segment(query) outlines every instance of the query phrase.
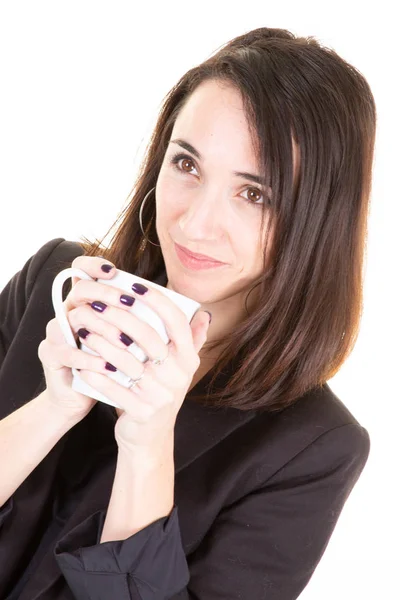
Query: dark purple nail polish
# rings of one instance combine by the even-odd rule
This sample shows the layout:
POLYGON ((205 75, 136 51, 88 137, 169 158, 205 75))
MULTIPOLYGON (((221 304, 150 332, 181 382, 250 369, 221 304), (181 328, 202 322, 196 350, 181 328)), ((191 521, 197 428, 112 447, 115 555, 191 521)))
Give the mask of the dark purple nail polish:
POLYGON ((142 284, 138 283, 136 283, 132 285, 132 290, 137 293, 141 295, 145 294, 148 290, 148 288, 142 284))
POLYGON ((131 345, 133 342, 133 340, 127 335, 123 332, 120 333, 119 339, 127 346, 131 345))
POLYGON ((135 301, 135 298, 131 296, 124 294, 120 296, 120 302, 128 306, 132 306, 135 301))
POLYGON ((106 308, 108 306, 104 303, 100 301, 94 301, 91 303, 91 307, 95 310, 99 312, 103 312, 106 308))
POLYGON ((78 336, 84 339, 88 336, 90 332, 85 328, 80 328, 77 333, 78 333, 78 336))
POLYGON ((109 273, 113 267, 113 265, 107 264, 103 264, 101 267, 101 268, 104 272, 109 273))
POLYGON ((110 363, 108 362, 105 363, 105 368, 110 371, 114 372, 117 371, 116 367, 110 363))

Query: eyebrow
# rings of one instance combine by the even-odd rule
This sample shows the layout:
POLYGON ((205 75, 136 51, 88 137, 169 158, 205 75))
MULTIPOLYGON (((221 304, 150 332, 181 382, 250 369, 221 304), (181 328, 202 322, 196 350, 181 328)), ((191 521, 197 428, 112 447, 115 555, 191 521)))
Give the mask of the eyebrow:
MULTIPOLYGON (((200 160, 202 160, 201 154, 188 142, 182 139, 178 138, 170 141, 169 143, 173 143, 177 144, 192 154, 200 160)), ((246 172, 233 171, 233 174, 238 177, 244 178, 259 184, 261 185, 265 185, 264 180, 260 176, 246 172)))

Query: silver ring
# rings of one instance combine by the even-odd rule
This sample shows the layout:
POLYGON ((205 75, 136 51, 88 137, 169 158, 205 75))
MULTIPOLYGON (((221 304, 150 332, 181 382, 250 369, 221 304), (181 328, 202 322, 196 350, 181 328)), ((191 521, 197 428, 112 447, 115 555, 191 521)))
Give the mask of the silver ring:
MULTIPOLYGON (((128 381, 129 382, 127 388, 130 389, 133 387, 144 377, 145 373, 145 369, 144 367, 143 372, 139 378, 135 379, 129 378, 128 381)), ((162 365, 167 359, 169 355, 169 352, 167 352, 167 356, 163 359, 157 357, 153 359, 149 359, 150 362, 156 365, 162 365)))
POLYGON ((167 345, 166 343, 167 349, 167 356, 163 359, 159 357, 155 357, 154 359, 149 359, 150 361, 151 362, 156 365, 162 365, 167 359, 169 355, 169 349, 170 343, 169 341, 167 345))
POLYGON ((152 363, 156 365, 161 365, 165 362, 168 357, 168 353, 167 356, 163 359, 157 357, 151 360, 152 363))
POLYGON ((144 368, 143 372, 139 378, 135 379, 129 378, 128 381, 129 382, 127 388, 127 389, 131 389, 133 387, 143 378, 145 373, 145 369, 144 368))

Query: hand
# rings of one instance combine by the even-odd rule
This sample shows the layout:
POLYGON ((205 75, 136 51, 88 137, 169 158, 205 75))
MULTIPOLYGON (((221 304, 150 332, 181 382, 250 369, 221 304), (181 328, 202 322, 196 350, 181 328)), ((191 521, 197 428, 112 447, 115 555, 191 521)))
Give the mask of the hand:
POLYGON ((74 287, 69 296, 70 306, 77 305, 67 315, 74 332, 83 327, 90 333, 84 338, 84 344, 100 355, 102 368, 98 369, 81 368, 80 375, 83 380, 117 404, 122 410, 115 427, 115 436, 119 448, 134 454, 141 452, 155 453, 162 447, 165 440, 173 435, 175 420, 200 361, 198 353, 206 340, 209 323, 209 314, 199 310, 189 324, 185 315, 173 302, 160 291, 150 286, 143 296, 132 290, 131 296, 139 299, 154 310, 164 322, 170 341, 167 346, 156 331, 148 324, 129 312, 129 308, 121 303, 120 296, 127 293, 120 289, 95 282, 80 280, 74 287), (133 379, 138 379, 144 372, 144 377, 129 390, 105 375, 104 363, 110 364, 133 379), (150 359, 144 364, 131 354, 119 337, 121 332, 136 342, 150 359), (103 312, 97 312, 87 303, 96 300, 103 308, 103 312), (165 364, 157 365, 150 361, 156 358, 166 359, 165 364))
MULTIPOLYGON (((104 372, 104 363, 103 359, 88 354, 79 349, 75 349, 67 343, 57 320, 53 318, 46 326, 46 338, 38 345, 38 357, 42 363, 47 385, 48 397, 52 405, 68 419, 78 422, 86 416, 98 401, 74 391, 71 387, 72 381, 72 367, 79 369, 87 369, 104 372)), ((94 278, 111 279, 115 274, 114 268, 107 274, 101 269, 101 265, 110 263, 99 257, 86 257, 80 256, 73 261, 71 266, 81 269, 94 278)), ((71 293, 79 280, 73 276, 71 290, 63 304, 69 308, 74 305, 75 292, 71 293)))

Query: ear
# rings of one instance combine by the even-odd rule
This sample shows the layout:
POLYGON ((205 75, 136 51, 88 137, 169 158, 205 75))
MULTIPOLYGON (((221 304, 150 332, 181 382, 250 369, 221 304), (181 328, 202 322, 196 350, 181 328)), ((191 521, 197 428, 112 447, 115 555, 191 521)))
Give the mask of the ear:
POLYGON ((196 352, 198 353, 206 341, 207 339, 207 334, 210 322, 210 318, 208 312, 202 310, 197 312, 193 318, 190 324, 192 331, 193 342, 196 352))

